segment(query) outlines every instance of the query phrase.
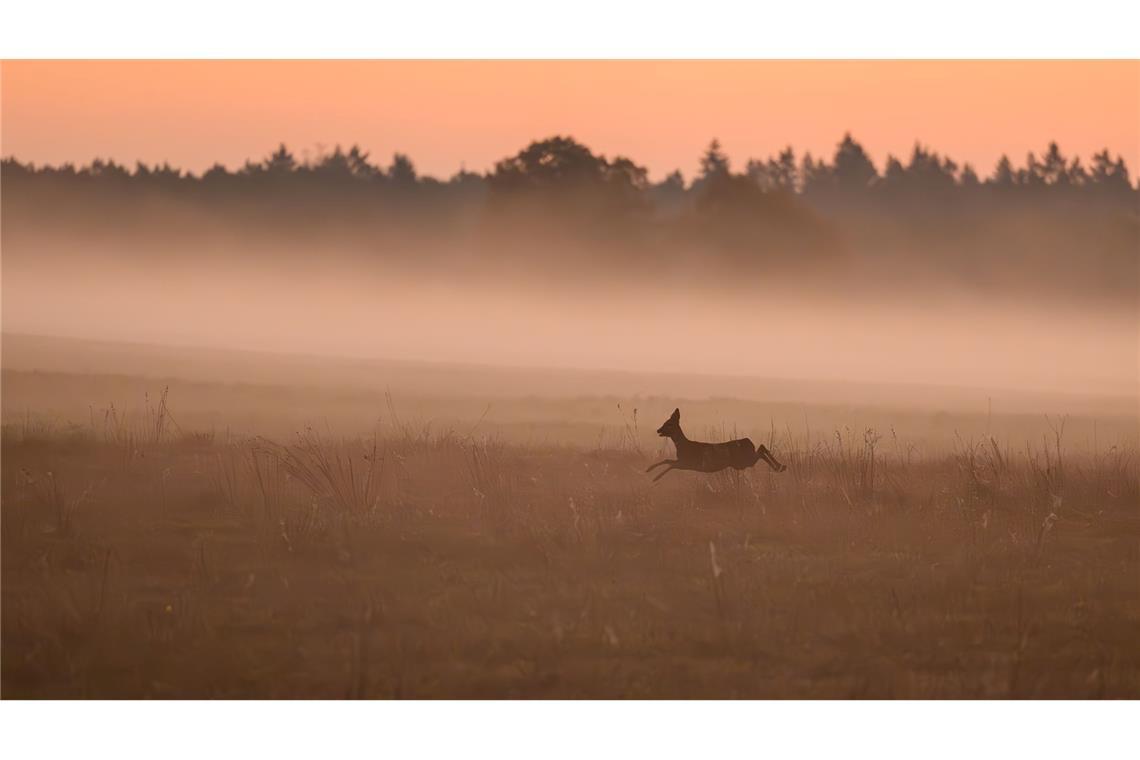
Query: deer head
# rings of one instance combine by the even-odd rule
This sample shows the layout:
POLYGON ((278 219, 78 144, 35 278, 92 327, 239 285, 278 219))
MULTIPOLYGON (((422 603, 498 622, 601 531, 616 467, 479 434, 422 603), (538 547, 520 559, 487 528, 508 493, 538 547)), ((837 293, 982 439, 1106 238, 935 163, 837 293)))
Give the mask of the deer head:
POLYGON ((672 414, 661 427, 657 429, 657 434, 662 437, 672 437, 681 433, 681 429, 679 424, 680 416, 679 409, 675 409, 672 414))

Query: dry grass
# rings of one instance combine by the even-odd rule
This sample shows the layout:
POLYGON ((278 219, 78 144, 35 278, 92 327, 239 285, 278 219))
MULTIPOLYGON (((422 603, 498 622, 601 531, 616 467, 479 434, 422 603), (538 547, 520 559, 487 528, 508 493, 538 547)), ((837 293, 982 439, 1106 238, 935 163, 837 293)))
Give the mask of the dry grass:
POLYGON ((787 472, 672 473, 654 487, 641 470, 662 452, 629 411, 616 443, 574 447, 508 444, 472 429, 457 434, 399 423, 381 435, 344 439, 307 430, 288 441, 189 434, 172 427, 164 399, 134 427, 112 414, 85 429, 5 427, 3 442, 3 697, 1140 697, 1140 490, 1136 452, 1120 448, 1069 449, 1059 420, 1054 437, 1015 448, 992 436, 928 454, 889 432, 841 430, 817 439, 772 431, 765 442, 790 466, 787 472))

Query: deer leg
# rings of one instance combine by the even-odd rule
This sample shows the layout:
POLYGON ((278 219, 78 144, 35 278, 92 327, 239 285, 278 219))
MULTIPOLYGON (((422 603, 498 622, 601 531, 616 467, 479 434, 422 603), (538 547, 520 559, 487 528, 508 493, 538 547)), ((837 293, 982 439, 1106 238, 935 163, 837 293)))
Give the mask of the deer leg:
POLYGON ((647 473, 660 466, 664 464, 676 464, 677 460, 664 459, 648 467, 645 471, 647 473))
POLYGON ((774 470, 778 472, 782 472, 786 470, 786 466, 776 460, 762 443, 757 449, 756 453, 757 459, 762 459, 774 470))
POLYGON ((676 463, 672 463, 665 469, 659 474, 653 478, 653 482, 656 482, 662 478, 663 476, 676 467, 676 463))

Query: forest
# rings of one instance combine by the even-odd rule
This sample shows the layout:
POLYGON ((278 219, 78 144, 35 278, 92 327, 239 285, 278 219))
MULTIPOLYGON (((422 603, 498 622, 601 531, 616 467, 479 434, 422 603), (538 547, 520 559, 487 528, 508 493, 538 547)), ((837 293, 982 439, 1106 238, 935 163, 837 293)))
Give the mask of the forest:
POLYGON ((418 174, 411 157, 397 152, 385 167, 357 145, 300 158, 285 145, 234 170, 218 165, 197 175, 165 164, 127 166, 99 158, 86 165, 36 166, 8 156, 2 165, 5 252, 17 262, 62 252, 69 258, 104 251, 123 255, 246 258, 257 261, 352 255, 403 268, 480 273, 611 275, 652 271, 725 280, 727 275, 789 276, 823 285, 927 276, 938 282, 997 290, 1135 301, 1140 192, 1123 159, 1104 149, 1086 160, 1065 154, 1055 142, 1017 163, 1004 155, 987 174, 916 142, 909 157, 888 156, 880 168, 852 135, 846 134, 830 158, 799 155, 792 146, 736 168, 715 139, 706 147, 697 175, 687 179, 678 170, 653 183, 646 168, 624 156, 606 157, 570 137, 557 136, 532 143, 483 174, 462 170, 446 180, 418 174))

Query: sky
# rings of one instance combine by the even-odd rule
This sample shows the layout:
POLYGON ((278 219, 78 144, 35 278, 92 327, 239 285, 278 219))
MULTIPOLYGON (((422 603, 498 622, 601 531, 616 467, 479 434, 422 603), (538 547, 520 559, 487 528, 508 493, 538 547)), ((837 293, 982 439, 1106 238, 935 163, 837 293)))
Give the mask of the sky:
POLYGON ((1039 153, 1054 139, 1068 155, 1086 157, 1104 147, 1123 155, 1133 172, 1140 166, 1140 61, 5 61, 0 72, 0 154, 39 164, 85 163, 98 156, 127 164, 164 162, 199 173, 218 161, 232 168, 263 157, 283 141, 299 156, 314 156, 337 145, 358 144, 384 165, 396 150, 410 155, 421 173, 447 178, 458 170, 485 171, 532 140, 556 134, 571 135, 606 156, 625 155, 648 167, 654 179, 678 168, 692 177, 701 151, 715 136, 739 169, 751 157, 767 157, 787 145, 829 157, 846 130, 852 132, 880 166, 889 152, 906 158, 917 141, 987 174, 1004 152, 1020 165, 1030 149, 1039 153))

